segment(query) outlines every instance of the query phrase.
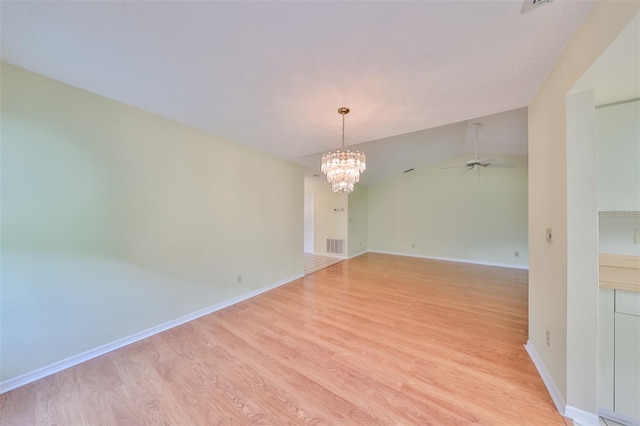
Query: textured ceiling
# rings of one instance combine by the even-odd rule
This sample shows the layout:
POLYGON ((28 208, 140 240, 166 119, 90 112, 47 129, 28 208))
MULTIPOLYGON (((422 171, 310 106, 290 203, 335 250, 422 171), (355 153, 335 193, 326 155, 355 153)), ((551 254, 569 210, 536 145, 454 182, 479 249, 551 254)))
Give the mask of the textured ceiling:
MULTIPOLYGON (((340 146, 341 119, 336 109, 342 105, 352 108, 347 118, 347 144, 384 140, 388 144, 406 144, 417 132, 527 106, 594 2, 558 0, 521 15, 522 1, 471 1, 301 2, 89 2, 1 2, 2 60, 72 85, 288 159, 302 158, 340 146)), ((466 132, 468 126, 452 125, 451 130, 466 132)), ((440 135, 440 129, 422 135, 440 135)), ((454 152, 445 145, 441 153, 454 152)), ((371 159, 385 155, 371 152, 371 159)))

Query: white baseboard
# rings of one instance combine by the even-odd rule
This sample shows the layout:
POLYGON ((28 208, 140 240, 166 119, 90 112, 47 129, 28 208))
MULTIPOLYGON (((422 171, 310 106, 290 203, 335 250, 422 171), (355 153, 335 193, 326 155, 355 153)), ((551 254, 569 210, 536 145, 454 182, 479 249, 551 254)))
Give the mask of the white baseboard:
POLYGON ((542 360, 529 340, 524 346, 540 375, 559 413, 565 416, 565 410, 566 404, 565 399, 546 368, 542 360))
POLYGON ((359 256, 364 254, 368 252, 369 251, 366 250, 359 252, 352 255, 347 258, 350 259, 351 259, 359 256))
POLYGON ((540 375, 559 413, 571 419, 576 425, 585 426, 599 426, 599 420, 598 415, 566 404, 563 396, 545 366, 541 358, 529 340, 524 346, 540 375))
POLYGON ((321 256, 336 258, 341 259, 347 259, 347 257, 346 255, 342 255, 331 253, 313 253, 313 254, 321 256))
POLYGON ((490 266, 528 270, 529 269, 527 265, 518 265, 502 263, 481 261, 480 260, 452 258, 444 257, 428 256, 412 253, 391 252, 385 251, 369 250, 369 252, 374 253, 395 255, 402 256, 422 258, 436 260, 448 261, 453 262, 474 264, 490 266))
POLYGON ((274 283, 224 301, 211 306, 158 325, 148 329, 70 357, 38 369, 4 381, 0 382, 0 394, 4 393, 19 387, 33 382, 45 377, 128 345, 214 312, 251 298, 263 293, 300 278, 304 278, 304 274, 297 274, 274 283))
POLYGON ((597 414, 591 413, 575 407, 566 404, 564 415, 572 420, 576 425, 585 426, 599 426, 599 418, 597 414))

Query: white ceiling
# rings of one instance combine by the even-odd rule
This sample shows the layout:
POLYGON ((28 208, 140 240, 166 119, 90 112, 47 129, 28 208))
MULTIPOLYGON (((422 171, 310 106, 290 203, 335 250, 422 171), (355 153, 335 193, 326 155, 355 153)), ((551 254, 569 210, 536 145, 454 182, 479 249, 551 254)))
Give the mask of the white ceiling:
MULTIPOLYGON (((393 155, 384 152, 382 146, 403 146, 410 155, 398 159, 392 167, 411 167, 416 156, 440 157, 470 150, 465 135, 474 119, 520 108, 527 105, 592 7, 593 1, 557 0, 521 15, 521 0, 456 1, 368 2, 315 1, 265 2, 232 1, 78 2, 0 2, 2 60, 84 89, 267 152, 305 164, 309 156, 340 146, 341 133, 340 105, 352 108, 347 118, 347 145, 373 141, 367 149, 372 177, 393 155), (419 145, 425 139, 445 141, 440 147, 419 145)), ((509 148, 508 142, 521 143, 522 127, 517 131, 511 126, 484 127, 486 141, 496 141, 496 155, 522 151, 522 145, 509 148)), ((506 114, 527 130, 520 111, 506 114)))

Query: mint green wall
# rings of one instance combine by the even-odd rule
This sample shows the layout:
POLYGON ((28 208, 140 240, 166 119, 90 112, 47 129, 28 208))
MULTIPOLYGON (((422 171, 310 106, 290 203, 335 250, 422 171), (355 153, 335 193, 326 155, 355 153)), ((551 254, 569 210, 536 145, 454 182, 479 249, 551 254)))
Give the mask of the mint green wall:
POLYGON ((475 171, 467 171, 463 168, 445 169, 440 167, 455 166, 465 163, 470 157, 464 156, 424 169, 419 169, 380 184, 368 186, 369 211, 368 226, 370 251, 453 259, 521 267, 526 267, 528 261, 527 222, 527 157, 508 157, 501 161, 516 164, 515 168, 490 168, 480 170, 480 185, 477 184, 475 171), (517 250, 519 257, 514 257, 517 250))
POLYGON ((368 250, 368 187, 358 183, 353 193, 348 194, 348 257, 352 257, 365 252, 368 250))
MULTIPOLYGON (((596 121, 597 155, 597 197, 599 211, 640 211, 640 99, 635 101, 601 107, 595 110, 596 121)), ((640 78, 638 84, 640 86, 640 78)))
MULTIPOLYGON (((2 175, 2 304, 2 380, 141 330, 159 323, 303 273, 303 169, 299 166, 145 112, 3 63, 1 68, 2 110, 2 175), (7 360, 16 356, 21 324, 8 317, 10 312, 42 320, 29 329, 32 334, 46 326, 45 310, 55 317, 57 308, 42 300, 44 289, 52 294, 74 281, 74 288, 82 287, 85 298, 100 300, 102 291, 114 281, 107 279, 111 273, 123 289, 144 282, 148 290, 141 293, 139 304, 125 311, 131 318, 113 320, 113 328, 105 331, 103 338, 91 337, 89 344, 81 336, 89 330, 78 327, 75 346, 59 348, 13 370, 5 369, 7 360), (165 288, 171 285, 200 289, 163 302, 161 308, 155 303, 154 286, 165 288), (19 309, 20 300, 40 300, 19 309)), ((118 305, 130 305, 133 292, 125 291, 113 298, 115 305, 102 307, 112 315, 118 312, 118 305)), ((73 307, 74 291, 61 297, 69 307, 73 307)), ((82 324, 82 314, 73 319, 82 324)))

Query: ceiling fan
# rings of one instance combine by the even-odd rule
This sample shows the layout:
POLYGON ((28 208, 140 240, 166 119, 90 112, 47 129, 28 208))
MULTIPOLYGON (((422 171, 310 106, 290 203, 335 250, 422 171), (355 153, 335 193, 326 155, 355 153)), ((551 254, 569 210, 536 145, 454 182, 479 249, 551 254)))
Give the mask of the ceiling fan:
POLYGON ((472 125, 474 128, 475 133, 474 144, 474 159, 467 161, 465 165, 459 166, 445 167, 442 169, 457 168, 467 168, 467 171, 472 170, 476 170, 478 184, 479 186, 479 173, 480 167, 490 167, 509 168, 514 167, 513 164, 505 163, 499 163, 491 162, 485 159, 481 159, 478 154, 478 130, 482 123, 473 123, 472 125))

